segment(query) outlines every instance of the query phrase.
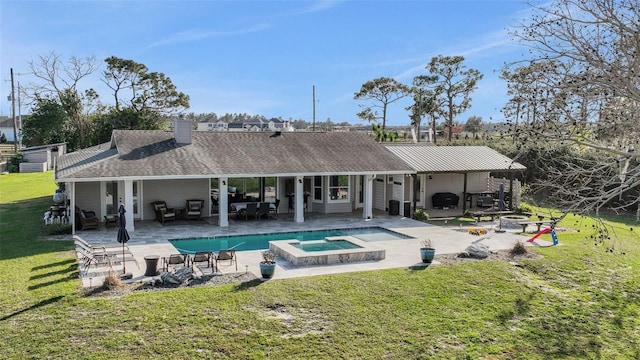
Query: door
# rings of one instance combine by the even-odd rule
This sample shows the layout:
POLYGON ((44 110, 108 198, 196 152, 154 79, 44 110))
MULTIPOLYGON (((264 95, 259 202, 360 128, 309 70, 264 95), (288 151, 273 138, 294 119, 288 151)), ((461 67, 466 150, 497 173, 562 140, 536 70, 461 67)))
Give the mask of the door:
POLYGON ((380 178, 376 178, 374 181, 373 186, 374 209, 385 211, 386 210, 385 201, 385 186, 384 177, 380 178))

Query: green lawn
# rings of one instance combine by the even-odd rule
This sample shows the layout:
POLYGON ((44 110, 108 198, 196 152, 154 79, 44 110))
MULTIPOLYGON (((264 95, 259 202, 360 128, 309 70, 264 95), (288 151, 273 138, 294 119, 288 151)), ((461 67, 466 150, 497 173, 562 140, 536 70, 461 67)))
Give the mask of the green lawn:
POLYGON ((241 284, 133 293, 116 298, 85 297, 80 287, 72 241, 43 240, 42 214, 50 203, 55 186, 51 172, 44 174, 8 174, 0 177, 0 359, 147 359, 151 358, 330 359, 576 359, 640 359, 640 242, 636 223, 609 222, 612 228, 605 246, 593 246, 593 220, 570 215, 560 224, 580 231, 559 233, 562 246, 537 249, 542 258, 525 262, 519 267, 500 261, 467 262, 450 266, 433 266, 422 269, 396 269, 241 284))

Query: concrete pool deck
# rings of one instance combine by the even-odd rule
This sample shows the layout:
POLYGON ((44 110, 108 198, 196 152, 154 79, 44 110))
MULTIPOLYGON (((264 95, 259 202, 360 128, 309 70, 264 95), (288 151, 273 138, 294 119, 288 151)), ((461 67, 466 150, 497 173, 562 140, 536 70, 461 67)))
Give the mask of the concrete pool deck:
MULTIPOLYGON (((208 237, 228 235, 259 234, 278 232, 301 231, 340 228, 371 227, 378 226, 414 237, 409 239, 370 242, 371 247, 386 250, 385 259, 381 260, 325 265, 296 266, 276 257, 277 266, 273 279, 278 279, 394 268, 407 268, 425 265, 421 262, 419 250, 422 239, 430 238, 437 254, 453 254, 463 252, 471 243, 478 242, 485 244, 493 251, 510 249, 519 241, 524 242, 533 235, 518 235, 519 229, 510 229, 504 232, 494 232, 498 227, 497 222, 484 222, 470 225, 477 227, 484 227, 490 232, 484 236, 470 235, 465 228, 455 228, 433 225, 407 218, 376 213, 373 219, 366 220, 361 218, 361 212, 350 214, 321 215, 305 214, 305 222, 300 224, 293 222, 290 214, 280 214, 279 219, 239 221, 231 220, 228 228, 221 228, 206 221, 180 222, 164 226, 154 221, 146 221, 136 222, 136 230, 130 233, 131 239, 127 245, 138 262, 138 266, 133 262, 126 262, 126 271, 133 276, 128 282, 138 282, 147 281, 153 278, 144 275, 146 268, 144 256, 155 255, 160 257, 158 268, 162 267, 162 258, 178 252, 168 240, 172 239, 208 237)), ((118 245, 116 240, 117 228, 100 226, 100 229, 79 232, 75 235, 94 245, 118 245)), ((248 271, 260 277, 259 263, 262 259, 261 250, 237 252, 238 273, 248 271)), ((82 277, 83 287, 97 286, 103 283, 104 274, 97 272, 88 276, 82 277)), ((236 272, 235 266, 224 260, 220 265, 220 272, 227 274, 236 272)), ((552 243, 538 239, 533 243, 526 243, 532 246, 546 246, 552 243)), ((122 264, 116 264, 113 269, 122 271, 122 264)), ((207 220, 215 223, 215 218, 207 220)))

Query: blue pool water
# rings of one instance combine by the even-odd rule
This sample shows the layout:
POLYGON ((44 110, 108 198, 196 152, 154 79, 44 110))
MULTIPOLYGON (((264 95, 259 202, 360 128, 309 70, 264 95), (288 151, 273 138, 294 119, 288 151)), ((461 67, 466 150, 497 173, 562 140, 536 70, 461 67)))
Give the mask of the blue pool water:
POLYGON ((367 227, 363 228, 335 229, 329 230, 261 234, 230 236, 211 238, 198 238, 170 240, 170 242, 179 252, 190 254, 200 251, 212 251, 216 252, 222 249, 234 249, 238 251, 255 250, 265 250, 269 248, 269 241, 295 239, 301 241, 322 240, 327 237, 340 236, 353 236, 367 242, 403 239, 408 239, 412 237, 379 227, 367 227))
POLYGON ((307 252, 325 251, 332 250, 340 250, 361 248, 361 247, 351 242, 344 240, 333 240, 335 241, 313 242, 312 243, 306 242, 301 242, 297 244, 292 244, 292 246, 307 252))

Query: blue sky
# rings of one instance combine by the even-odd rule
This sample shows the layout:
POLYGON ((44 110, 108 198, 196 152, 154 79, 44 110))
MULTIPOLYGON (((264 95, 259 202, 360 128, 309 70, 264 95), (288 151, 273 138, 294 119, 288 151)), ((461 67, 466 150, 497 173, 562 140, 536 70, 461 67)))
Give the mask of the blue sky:
MULTIPOLYGON (((65 58, 95 55, 104 69, 104 59, 110 56, 133 60, 170 77, 179 90, 190 96, 191 107, 187 112, 244 113, 311 121, 313 117, 312 86, 316 88, 316 121, 363 123, 355 116, 365 102, 353 100, 353 95, 366 81, 385 76, 410 85, 413 76, 426 73, 425 66, 436 55, 463 55, 467 66, 481 71, 484 75, 472 97, 472 108, 456 119, 463 122, 473 115, 480 116, 486 121, 500 121, 500 111, 506 100, 506 85, 499 77, 499 70, 505 62, 520 59, 526 49, 513 43, 505 29, 520 23, 530 6, 524 1, 496 0, 349 1, 55 1, 1 0, 0 5, 0 111, 2 116, 12 114, 6 95, 10 94, 10 67, 17 74, 16 81, 26 85, 30 80, 27 70, 28 62, 53 51, 65 58)), ((407 101, 391 105, 387 125, 408 125, 407 101)), ((96 74, 80 84, 82 89, 96 88, 104 102, 111 102, 111 96, 96 74)), ((28 113, 29 109, 23 106, 22 113, 28 113)))

